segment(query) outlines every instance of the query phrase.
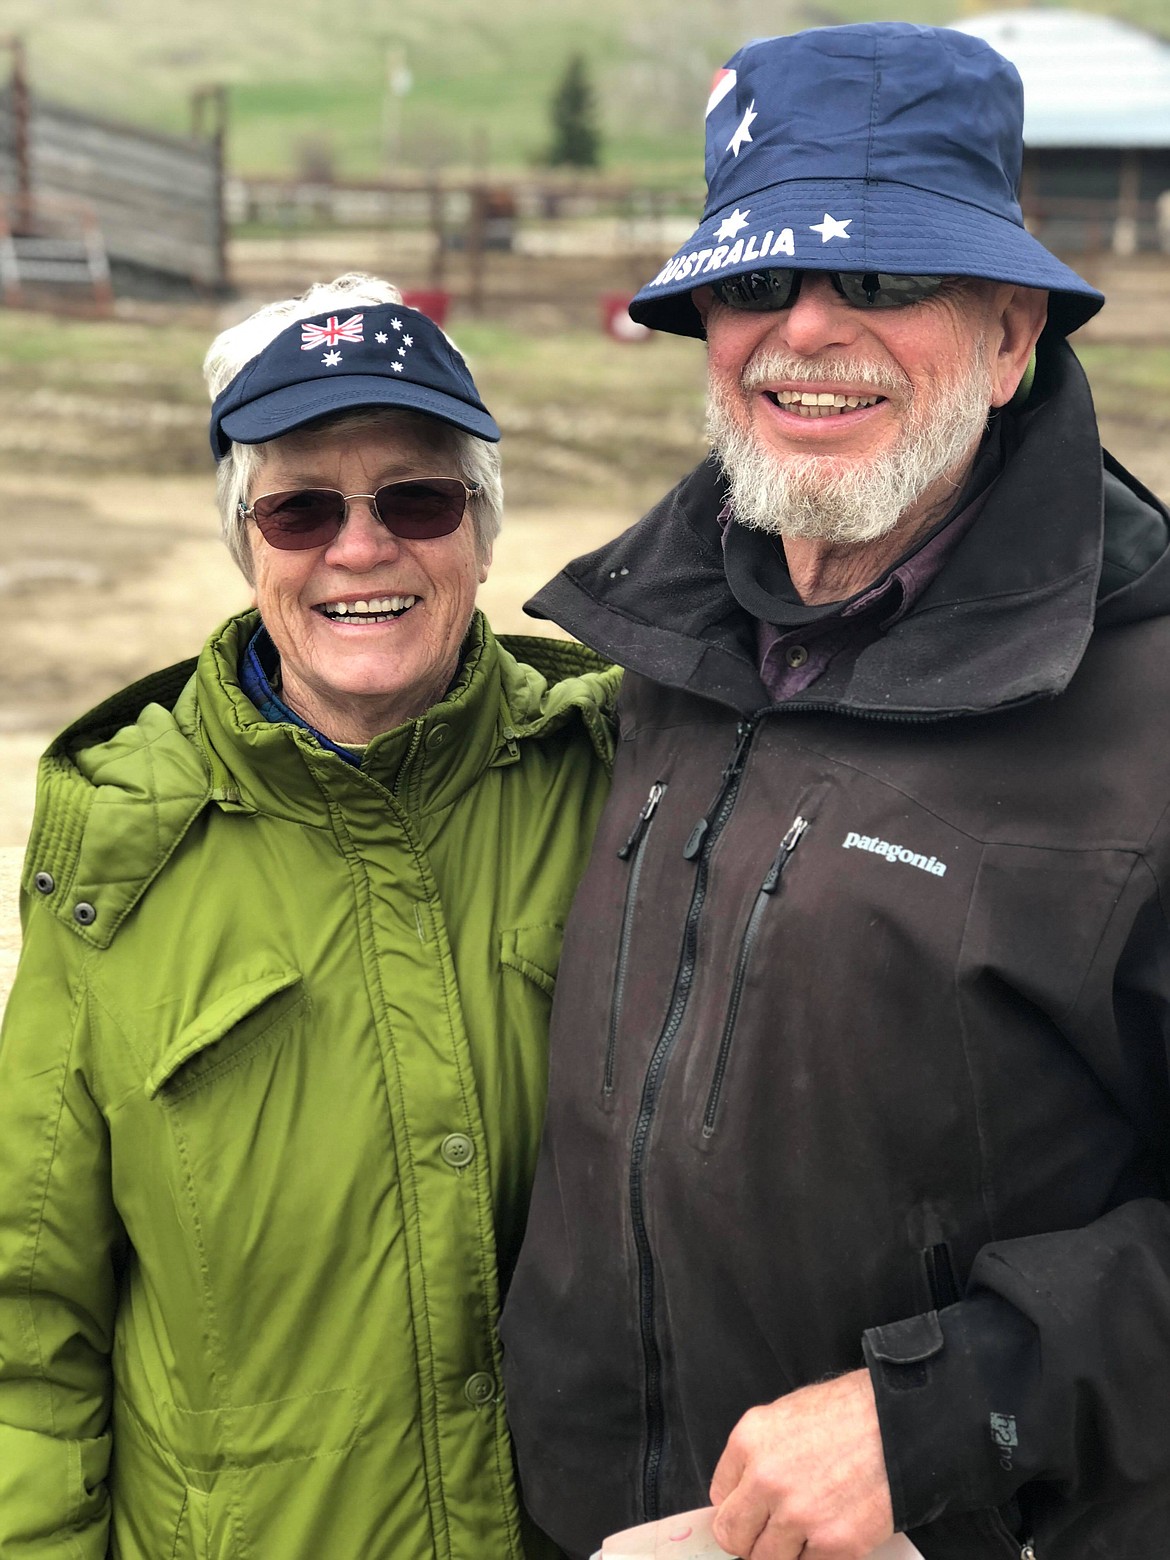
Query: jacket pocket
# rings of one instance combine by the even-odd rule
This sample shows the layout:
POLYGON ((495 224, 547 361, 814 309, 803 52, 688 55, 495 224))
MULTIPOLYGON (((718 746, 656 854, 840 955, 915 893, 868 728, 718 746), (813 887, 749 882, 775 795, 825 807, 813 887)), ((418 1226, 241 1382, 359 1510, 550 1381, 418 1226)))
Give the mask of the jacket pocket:
POLYGON ((222 1536, 217 1536, 213 1530, 215 1520, 210 1507, 210 1497, 202 1491, 188 1487, 184 1492, 182 1509, 169 1560, 225 1560, 231 1550, 224 1545, 222 1536))
POLYGON ((522 974, 549 997, 553 995, 563 940, 564 930, 562 925, 555 923, 545 923, 502 930, 500 937, 500 965, 522 974))
POLYGON ((234 987, 217 998, 174 1037, 148 1075, 145 1086, 148 1097, 178 1098, 202 1087, 247 1061, 256 1051, 277 1040, 285 1028, 283 1021, 309 1002, 298 971, 274 972, 234 987))

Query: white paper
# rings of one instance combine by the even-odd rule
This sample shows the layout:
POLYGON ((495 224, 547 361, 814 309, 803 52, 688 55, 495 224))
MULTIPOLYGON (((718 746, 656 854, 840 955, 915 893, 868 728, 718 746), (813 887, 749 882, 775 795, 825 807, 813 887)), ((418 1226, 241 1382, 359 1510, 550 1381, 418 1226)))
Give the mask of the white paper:
MULTIPOLYGON (((607 1538, 595 1560, 727 1560, 727 1553, 715 1541, 711 1527, 715 1507, 706 1507, 629 1529, 607 1538)), ((921 1553, 904 1535, 897 1534, 870 1553, 869 1560, 923 1560, 921 1553)))

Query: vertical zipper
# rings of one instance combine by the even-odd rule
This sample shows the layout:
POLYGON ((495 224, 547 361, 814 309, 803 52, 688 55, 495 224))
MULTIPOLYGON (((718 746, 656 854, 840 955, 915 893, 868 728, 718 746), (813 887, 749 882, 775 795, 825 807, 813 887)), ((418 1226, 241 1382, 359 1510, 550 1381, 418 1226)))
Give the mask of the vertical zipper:
POLYGON ((655 1327, 654 1266, 646 1223, 643 1182, 649 1137, 665 1067, 686 1010, 695 968, 698 928, 706 892, 710 851, 734 808, 741 775, 757 721, 741 720, 737 726, 735 749, 722 774, 716 797, 686 843, 684 858, 696 861, 696 874, 668 1014, 648 1064, 631 1145, 629 1178, 631 1223, 638 1264, 640 1330, 643 1350, 647 1441, 642 1473, 642 1495, 645 1519, 659 1518, 658 1477, 664 1440, 664 1411, 662 1397, 662 1365, 655 1327))
POLYGON ((1036 1554, 1033 1540, 1030 1539, 1022 1545, 1020 1555, 1022 1560, 1036 1560, 1036 1554))
POLYGON ((647 798, 624 845, 616 852, 620 860, 628 860, 632 857, 624 900, 604 1068, 603 1087, 606 1094, 612 1093, 617 1038, 623 1004, 629 952, 633 926, 633 912, 652 821, 667 786, 663 782, 655 782, 651 787, 647 798))
POLYGON ((747 971, 763 917, 771 898, 777 892, 781 876, 792 854, 808 826, 807 820, 797 815, 786 833, 757 894, 742 940, 735 970, 727 1014, 717 1054, 716 1064, 703 1121, 702 1132, 705 1139, 713 1135, 720 1096, 729 1058, 730 1048, 747 971))
POLYGON ((695 826, 684 848, 684 859, 693 860, 698 857, 730 788, 737 785, 755 727, 754 720, 741 720, 737 725, 735 748, 722 773, 719 788, 707 811, 695 826))

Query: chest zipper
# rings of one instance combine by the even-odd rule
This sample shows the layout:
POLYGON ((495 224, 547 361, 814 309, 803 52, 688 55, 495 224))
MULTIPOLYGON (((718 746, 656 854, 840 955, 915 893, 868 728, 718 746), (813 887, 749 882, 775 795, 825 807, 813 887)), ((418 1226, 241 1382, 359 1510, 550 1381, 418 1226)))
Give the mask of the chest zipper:
POLYGON ((702 1132, 704 1138, 713 1137, 717 1112, 746 975, 762 921, 770 901, 777 891, 783 871, 809 825, 808 821, 799 815, 793 821, 785 835, 757 894, 742 940, 734 974, 727 1014, 717 1054, 716 1063, 703 1121, 702 1132))
POLYGON ((1027 1540, 1021 1548, 1020 1560, 1036 1560, 1036 1553, 1033 1540, 1027 1540))
POLYGON ((648 1063, 630 1150, 629 1188, 632 1232, 637 1255, 640 1330, 642 1343, 647 1434, 642 1481, 644 1520, 659 1518, 658 1479, 665 1433, 662 1391, 662 1366, 655 1325, 655 1272, 646 1221, 644 1194, 644 1179, 649 1137, 665 1068, 686 1009, 694 973, 699 922, 705 898, 710 851, 731 814, 757 721, 744 719, 737 724, 735 748, 722 773, 714 800, 696 825, 683 851, 684 859, 696 861, 695 883, 684 926, 682 947, 666 1020, 648 1063))
POLYGON ((719 788, 708 810, 696 824, 684 848, 684 859, 695 860, 700 854, 709 833, 718 819, 720 828, 725 820, 720 814, 731 788, 737 785, 755 728, 755 722, 751 720, 738 722, 735 747, 722 773, 719 788))
POLYGON ((647 798, 624 845, 617 852, 618 858, 630 862, 621 923, 603 1078, 604 1094, 612 1093, 617 1038, 624 999, 626 977, 633 926, 633 912, 642 869, 643 859, 649 840, 651 826, 659 804, 666 790, 665 783, 656 782, 651 787, 647 798))

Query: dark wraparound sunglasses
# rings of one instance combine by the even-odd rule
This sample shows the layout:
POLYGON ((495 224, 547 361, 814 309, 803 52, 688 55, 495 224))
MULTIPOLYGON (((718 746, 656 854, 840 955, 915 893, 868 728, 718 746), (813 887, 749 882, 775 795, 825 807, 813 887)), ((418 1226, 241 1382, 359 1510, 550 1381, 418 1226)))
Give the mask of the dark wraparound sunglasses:
POLYGON ((453 534, 462 522, 468 499, 479 497, 483 489, 454 478, 432 477, 393 482, 380 487, 373 493, 344 495, 335 489, 309 488, 265 494, 255 499, 250 507, 240 501, 238 509, 241 520, 253 518, 267 543, 280 550, 306 550, 326 545, 336 538, 345 523, 348 504, 355 499, 368 499, 379 522, 395 536, 410 540, 426 540, 453 534))
POLYGON ((806 275, 827 276, 836 292, 852 306, 863 309, 890 309, 916 304, 936 294, 948 278, 934 275, 899 275, 876 272, 810 271, 795 269, 765 268, 712 283, 715 296, 729 308, 749 312, 781 311, 795 303, 802 280, 806 275))

